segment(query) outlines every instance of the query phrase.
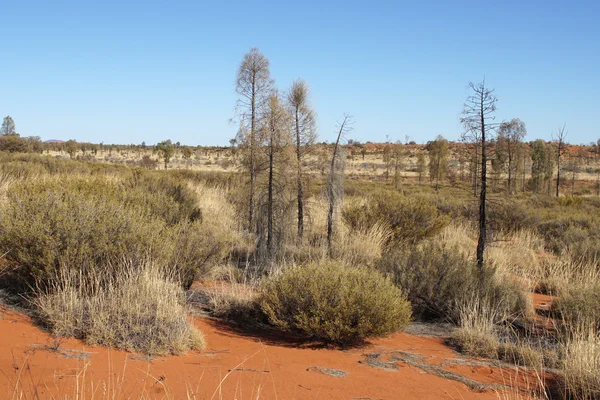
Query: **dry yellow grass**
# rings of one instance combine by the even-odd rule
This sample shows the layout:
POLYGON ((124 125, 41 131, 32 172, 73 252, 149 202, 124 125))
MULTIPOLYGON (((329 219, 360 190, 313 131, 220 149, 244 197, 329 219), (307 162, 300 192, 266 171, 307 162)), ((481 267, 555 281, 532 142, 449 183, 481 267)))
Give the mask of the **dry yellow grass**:
POLYGON ((147 261, 141 265, 125 262, 116 268, 110 267, 105 270, 95 270, 85 274, 72 269, 63 269, 52 282, 49 291, 41 294, 33 301, 43 322, 49 326, 53 334, 58 337, 78 337, 93 345, 100 344, 147 354, 178 354, 190 349, 202 349, 205 345, 203 335, 188 320, 185 295, 175 277, 169 276, 159 267, 147 261))

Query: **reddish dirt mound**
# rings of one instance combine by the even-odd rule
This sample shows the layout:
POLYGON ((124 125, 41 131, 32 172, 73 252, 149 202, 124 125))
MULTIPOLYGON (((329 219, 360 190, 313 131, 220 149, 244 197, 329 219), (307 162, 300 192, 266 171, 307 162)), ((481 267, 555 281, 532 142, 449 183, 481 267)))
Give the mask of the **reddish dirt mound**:
MULTIPOLYGON (((401 333, 375 341, 359 349, 341 350, 302 345, 274 337, 243 335, 214 320, 196 319, 196 324, 206 335, 208 349, 201 353, 192 352, 184 356, 159 357, 151 359, 129 353, 84 345, 81 341, 70 339, 57 343, 49 335, 33 325, 28 317, 0 308, 0 398, 33 398, 137 398, 141 395, 154 399, 172 398, 179 399, 432 399, 446 398, 461 399, 483 398, 496 399, 501 386, 477 386, 478 384, 499 385, 527 380, 528 375, 521 371, 518 377, 509 369, 503 371, 473 360, 462 360, 438 338, 420 337, 401 333)), ((525 382, 521 387, 531 387, 530 382, 525 382)))

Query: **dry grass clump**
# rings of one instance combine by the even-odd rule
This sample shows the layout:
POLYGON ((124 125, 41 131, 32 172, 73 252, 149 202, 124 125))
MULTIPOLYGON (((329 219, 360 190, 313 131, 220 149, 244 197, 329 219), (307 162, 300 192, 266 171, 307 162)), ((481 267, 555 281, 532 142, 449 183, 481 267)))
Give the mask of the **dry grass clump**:
POLYGON ((505 310, 489 297, 476 295, 463 302, 460 306, 460 316, 459 327, 453 334, 450 342, 462 352, 471 356, 502 360, 508 363, 532 367, 543 368, 544 362, 544 352, 541 348, 537 348, 524 341, 520 341, 513 335, 505 335, 516 341, 502 342, 499 337, 502 329, 497 322, 506 319, 505 310))
MULTIPOLYGON (((328 203, 324 197, 311 198, 307 203, 306 211, 308 216, 304 234, 306 238, 303 243, 287 244, 286 249, 286 258, 288 262, 307 264, 305 263, 325 261, 330 255, 337 261, 351 265, 357 265, 372 266, 380 259, 391 236, 391 232, 388 225, 382 221, 376 222, 370 226, 353 228, 346 223, 344 219, 336 219, 332 253, 328 250, 326 237, 327 227, 327 215, 328 203)), ((357 203, 362 203, 362 199, 351 197, 345 201, 352 204, 357 203)), ((295 226, 293 220, 289 226, 295 226)))
POLYGON ((593 329, 589 329, 586 331, 580 331, 573 334, 567 341, 564 346, 563 377, 565 389, 571 399, 590 400, 600 398, 600 363, 600 336, 598 331, 593 329))
POLYGON ((411 308, 403 293, 388 280, 375 271, 363 268, 350 267, 337 262, 328 261, 290 268, 267 280, 261 288, 261 294, 258 301, 269 322, 282 330, 296 332, 316 340, 343 346, 353 344, 367 338, 387 335, 407 325, 411 317, 411 308))
POLYGON ((179 354, 190 349, 202 349, 204 345, 203 335, 190 323, 186 312, 185 295, 179 282, 160 268, 149 261, 137 266, 128 261, 116 268, 116 273, 98 269, 86 273, 76 272, 72 269, 64 269, 50 281, 50 287, 33 300, 41 321, 48 326, 55 336, 80 338, 92 345, 104 345, 147 354, 179 354))
POLYGON ((454 333, 452 337, 453 344, 458 347, 461 352, 472 356, 490 358, 497 358, 500 344, 496 332, 497 328, 496 321, 502 318, 503 311, 491 303, 489 299, 475 295, 460 302, 459 307, 459 327, 454 333))

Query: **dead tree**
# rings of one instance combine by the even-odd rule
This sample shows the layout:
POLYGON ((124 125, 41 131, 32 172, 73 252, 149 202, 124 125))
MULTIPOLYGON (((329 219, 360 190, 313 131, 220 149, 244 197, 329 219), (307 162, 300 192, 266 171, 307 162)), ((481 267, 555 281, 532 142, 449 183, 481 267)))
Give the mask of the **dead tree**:
POLYGON ((476 252, 477 264, 480 270, 483 268, 487 229, 486 212, 487 178, 487 141, 491 139, 491 135, 495 130, 498 125, 493 123, 497 99, 494 94, 494 89, 487 88, 484 81, 477 84, 469 83, 470 93, 463 106, 461 122, 465 128, 466 134, 476 138, 481 145, 481 187, 479 195, 479 234, 476 252))
MULTIPOLYGON (((327 189, 329 204, 327 228, 327 235, 328 251, 331 256, 333 253, 333 220, 336 198, 336 194, 340 195, 343 194, 343 188, 338 188, 337 192, 341 192, 341 194, 336 192, 336 170, 336 165, 343 164, 343 158, 340 154, 340 142, 351 129, 352 122, 352 118, 349 114, 345 114, 341 123, 339 123, 338 131, 330 166, 330 171, 327 189)), ((343 172, 342 170, 341 175, 337 180, 343 179, 343 172)))
POLYGON ((304 227, 304 196, 303 185, 304 175, 302 167, 305 150, 309 149, 316 139, 316 133, 314 113, 310 107, 308 99, 309 91, 309 86, 304 80, 296 80, 292 84, 287 100, 293 120, 293 129, 295 136, 295 140, 297 164, 297 201, 298 243, 302 242, 304 227))
POLYGON ((245 54, 237 72, 236 91, 239 96, 236 106, 236 110, 240 123, 240 131, 246 134, 240 139, 244 141, 248 150, 248 167, 250 178, 248 227, 252 229, 254 222, 256 182, 257 174, 257 154, 259 143, 257 136, 260 112, 266 105, 274 83, 270 77, 269 61, 257 48, 253 48, 245 54))
POLYGON ((560 196, 559 195, 560 179, 561 157, 565 152, 567 143, 565 141, 568 134, 566 130, 566 124, 563 124, 563 126, 558 128, 557 131, 556 136, 553 138, 554 140, 557 153, 557 174, 556 193, 556 197, 560 196))

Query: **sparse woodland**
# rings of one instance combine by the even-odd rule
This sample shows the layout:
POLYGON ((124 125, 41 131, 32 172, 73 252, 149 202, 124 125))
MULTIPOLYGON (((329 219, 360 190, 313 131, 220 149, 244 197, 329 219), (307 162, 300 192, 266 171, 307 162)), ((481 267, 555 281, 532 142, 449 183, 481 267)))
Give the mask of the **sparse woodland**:
POLYGON ((526 120, 495 121, 494 110, 502 101, 486 83, 472 84, 460 118, 466 134, 456 142, 439 136, 428 143, 358 143, 352 139, 352 116, 339 115, 339 125, 319 128, 335 134, 335 143, 319 142, 309 83, 298 78, 289 88, 276 88, 267 57, 253 48, 242 58, 235 77, 238 101, 234 118, 239 132, 226 148, 185 146, 168 138, 155 145, 116 145, 68 142, 43 143, 37 138, 21 138, 11 117, 4 118, 0 143, 0 288, 19 297, 22 306, 57 337, 77 337, 89 343, 149 354, 176 354, 205 348, 205 340, 187 316, 193 307, 188 300, 194 282, 227 282, 227 286, 204 289, 211 315, 229 324, 254 329, 269 327, 307 340, 345 348, 401 330, 412 321, 453 324, 453 332, 446 342, 466 355, 488 358, 533 369, 542 377, 534 394, 540 398, 597 399, 600 391, 600 143, 570 146, 565 125, 555 131, 555 141, 534 140, 525 143, 526 120), (532 293, 546 294, 555 299, 544 317, 551 325, 542 325, 531 300, 532 293))

